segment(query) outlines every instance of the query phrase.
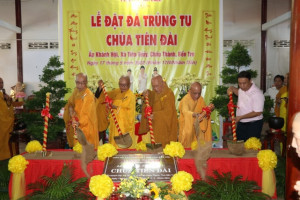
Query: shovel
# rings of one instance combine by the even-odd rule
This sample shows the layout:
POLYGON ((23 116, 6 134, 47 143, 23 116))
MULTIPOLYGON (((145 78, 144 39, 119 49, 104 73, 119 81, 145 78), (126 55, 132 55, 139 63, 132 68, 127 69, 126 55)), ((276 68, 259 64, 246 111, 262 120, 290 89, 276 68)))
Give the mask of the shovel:
POLYGON ((147 117, 149 125, 150 132, 151 144, 147 143, 146 146, 148 148, 153 149, 151 150, 157 149, 163 146, 162 145, 161 143, 155 143, 154 134, 152 124, 152 119, 148 117, 152 114, 152 108, 149 103, 148 95, 145 95, 145 101, 146 105, 145 112, 145 117, 147 117))
POLYGON ((77 127, 73 129, 75 129, 78 141, 82 146, 81 161, 81 166, 83 171, 86 175, 89 179, 90 178, 90 174, 87 171, 87 165, 92 161, 93 161, 96 156, 96 152, 94 150, 94 145, 91 144, 87 141, 85 136, 83 132, 80 128, 77 127))
POLYGON ((115 136, 114 138, 115 142, 116 143, 118 147, 123 148, 129 148, 132 144, 132 139, 129 133, 127 133, 123 134, 121 130, 118 122, 117 121, 116 117, 112 108, 112 102, 110 102, 109 97, 106 92, 104 84, 102 82, 101 86, 103 90, 106 100, 108 100, 108 102, 107 102, 109 106, 114 122, 119 134, 119 136, 115 136))
MULTIPOLYGON (((206 171, 207 165, 207 160, 210 158, 212 149, 212 142, 210 141, 205 141, 205 137, 203 133, 207 132, 202 130, 200 134, 200 129, 199 124, 203 119, 204 117, 208 117, 209 119, 210 113, 214 110, 214 106, 213 104, 209 104, 209 106, 205 107, 201 113, 197 117, 195 121, 194 126, 198 143, 198 147, 196 151, 195 152, 195 156, 194 158, 197 170, 203 180, 205 180, 206 171)), ((207 124, 206 128, 208 126, 207 124)))

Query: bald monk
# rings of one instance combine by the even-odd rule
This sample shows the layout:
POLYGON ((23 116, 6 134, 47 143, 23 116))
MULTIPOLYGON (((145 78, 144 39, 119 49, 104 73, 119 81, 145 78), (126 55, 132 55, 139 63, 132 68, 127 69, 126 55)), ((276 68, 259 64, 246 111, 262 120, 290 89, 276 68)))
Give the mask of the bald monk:
MULTIPOLYGON (((199 82, 195 82, 191 84, 189 92, 183 98, 180 102, 179 107, 180 116, 179 119, 179 140, 185 148, 190 148, 193 141, 197 141, 194 125, 195 120, 199 115, 204 107, 206 107, 205 101, 201 95, 202 90, 202 86, 199 82)), ((211 128, 211 124, 210 120, 205 117, 199 124, 200 136, 202 136, 202 139, 206 141, 211 141, 212 139, 211 128)))
MULTIPOLYGON (((178 127, 177 114, 175 106, 175 97, 172 90, 165 83, 160 75, 159 75, 152 78, 151 82, 153 91, 148 90, 144 91, 144 95, 148 95, 149 99, 149 103, 152 108, 153 113, 149 116, 152 120, 152 124, 154 133, 155 141, 157 143, 161 143, 163 147, 171 141, 177 141, 178 127)), ((149 131, 148 119, 145 118, 145 105, 143 105, 142 112, 142 118, 140 127, 139 132, 141 134, 149 131)))
POLYGON ((12 132, 14 123, 14 111, 12 105, 12 100, 5 92, 4 86, 2 77, 1 79, 0 77, 0 160, 4 160, 10 158, 10 154, 8 142, 9 142, 10 132, 12 132))
MULTIPOLYGON (((129 148, 131 149, 136 147, 136 142, 137 140, 135 134, 135 105, 136 103, 135 96, 131 90, 130 89, 130 78, 127 76, 121 76, 119 80, 119 88, 108 92, 109 97, 113 100, 112 105, 113 112, 115 113, 117 121, 119 125, 120 129, 123 134, 128 133, 129 133, 132 139, 132 144, 129 148)), ((117 128, 116 127, 113 117, 110 118, 109 133, 109 143, 113 144, 117 149, 121 149, 120 148, 116 143, 114 139, 115 136, 119 136, 119 133, 117 128)))
POLYGON ((94 95, 87 87, 87 76, 82 73, 76 74, 76 87, 74 90, 65 107, 64 120, 66 125, 67 135, 67 139, 70 147, 74 147, 74 137, 73 126, 78 126, 83 132, 88 142, 93 145, 96 150, 99 144, 98 129, 98 124, 96 110, 96 104, 94 95))
POLYGON ((96 91, 95 96, 97 98, 96 103, 96 110, 98 122, 98 128, 99 136, 99 140, 102 140, 103 145, 104 144, 106 139, 106 131, 108 127, 109 122, 108 119, 108 109, 106 108, 105 99, 104 91, 103 93, 102 90, 101 84, 103 84, 103 81, 99 79, 98 84, 99 86, 96 91))

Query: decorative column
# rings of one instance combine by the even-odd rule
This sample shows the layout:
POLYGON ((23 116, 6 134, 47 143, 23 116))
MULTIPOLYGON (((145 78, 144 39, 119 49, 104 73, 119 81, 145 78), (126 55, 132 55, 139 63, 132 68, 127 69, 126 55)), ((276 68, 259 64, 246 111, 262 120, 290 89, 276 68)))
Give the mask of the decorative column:
POLYGON ((23 59, 22 54, 23 56, 22 43, 22 24, 21 7, 21 0, 15 0, 15 4, 16 26, 20 27, 21 29, 21 33, 17 33, 16 36, 17 54, 17 78, 19 82, 23 83, 23 59))
POLYGON ((297 155, 294 148, 291 147, 291 143, 293 135, 292 130, 292 117, 295 113, 300 111, 300 95, 299 91, 300 87, 299 85, 300 69, 299 62, 300 64, 300 0, 293 0, 292 3, 291 33, 290 36, 290 59, 289 82, 288 110, 287 133, 287 146, 286 169, 286 194, 285 199, 289 200, 290 199, 297 199, 299 198, 296 191, 294 189, 295 182, 300 179, 300 159, 297 155))
MULTIPOLYGON (((263 91, 264 93, 266 90, 266 59, 267 49, 266 51, 267 43, 266 44, 267 31, 265 30, 261 30, 261 70, 260 83, 261 87, 260 87, 263 91)), ((263 24, 267 22, 267 0, 262 0, 261 9, 261 28, 263 24)))

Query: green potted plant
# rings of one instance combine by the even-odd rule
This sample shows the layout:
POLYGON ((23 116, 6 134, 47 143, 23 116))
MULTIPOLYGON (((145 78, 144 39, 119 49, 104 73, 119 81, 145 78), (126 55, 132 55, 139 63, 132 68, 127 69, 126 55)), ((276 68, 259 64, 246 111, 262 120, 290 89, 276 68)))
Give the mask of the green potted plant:
MULTIPOLYGON (((217 95, 216 96, 212 98, 211 102, 215 105, 215 109, 218 111, 221 116, 228 120, 229 119, 229 115, 227 107, 228 101, 229 103, 229 98, 227 94, 227 90, 230 85, 234 85, 237 86, 237 81, 239 72, 241 67, 244 66, 248 67, 251 64, 252 60, 247 50, 244 46, 239 43, 235 44, 237 45, 234 45, 231 51, 225 52, 228 54, 227 57, 226 65, 221 72, 220 78, 221 76, 223 85, 218 85, 215 89, 217 95)), ((257 72, 253 70, 249 69, 248 70, 251 74, 252 78, 256 78, 257 74, 257 72)), ((233 96, 233 100, 236 105, 237 100, 237 96, 233 96)))
POLYGON ((28 111, 23 113, 21 119, 25 122, 27 129, 27 133, 31 136, 31 140, 32 139, 43 141, 44 119, 41 115, 41 111, 45 106, 46 97, 46 93, 51 92, 50 101, 50 113, 53 118, 48 120, 48 134, 47 139, 49 142, 54 141, 58 145, 61 141, 63 132, 65 125, 63 119, 58 115, 61 109, 65 106, 66 102, 63 98, 69 90, 66 87, 66 82, 58 78, 64 73, 63 63, 59 61, 59 56, 51 56, 47 65, 43 69, 43 74, 39 77, 42 84, 40 84, 40 91, 33 91, 33 98, 28 98, 25 102, 25 109, 28 111))
POLYGON ((27 186, 29 190, 30 189, 34 191, 27 196, 23 199, 36 200, 41 200, 39 199, 48 200, 53 200, 51 199, 60 200, 69 200, 94 199, 93 195, 89 191, 87 182, 88 178, 85 177, 75 180, 72 178, 74 175, 71 164, 67 164, 63 166, 61 174, 59 175, 54 174, 50 177, 46 176, 42 176, 38 182, 32 183, 27 186))
POLYGON ((261 200, 272 199, 266 194, 257 191, 260 189, 260 188, 255 181, 242 180, 242 176, 237 176, 233 178, 231 172, 224 173, 220 174, 218 171, 213 171, 214 176, 208 176, 206 181, 202 180, 199 180, 194 183, 192 187, 193 193, 189 196, 189 200, 205 200, 209 199, 236 200, 261 200))
MULTIPOLYGON (((215 88, 216 96, 212 98, 211 102, 215 105, 215 108, 218 112, 224 119, 224 121, 229 121, 229 115, 227 107, 228 101, 229 103, 229 98, 227 94, 227 90, 230 85, 234 85, 237 86, 238 75, 242 66, 248 67, 251 64, 252 60, 247 50, 244 46, 239 43, 234 45, 231 51, 225 52, 228 54, 227 57, 226 65, 221 72, 221 76, 223 85, 219 85, 215 88)), ((267 96, 265 99, 263 115, 264 117, 264 121, 268 122, 268 118, 272 116, 271 109, 273 105, 273 101, 267 96)), ((256 78, 258 73, 254 70, 248 69, 251 74, 251 78, 256 78)), ((237 102, 237 96, 233 95, 233 101, 235 105, 237 102)))

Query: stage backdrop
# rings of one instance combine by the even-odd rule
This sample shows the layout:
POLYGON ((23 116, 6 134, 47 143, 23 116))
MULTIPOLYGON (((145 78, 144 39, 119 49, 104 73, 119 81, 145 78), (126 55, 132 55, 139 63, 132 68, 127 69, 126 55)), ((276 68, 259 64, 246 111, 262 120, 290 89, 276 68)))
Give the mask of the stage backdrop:
MULTIPOLYGON (((68 87, 73 89, 75 86, 74 75, 80 72, 86 73, 89 78, 89 85, 95 88, 95 84, 101 77, 109 87, 117 87, 118 80, 121 75, 126 75, 128 69, 131 69, 134 81, 133 86, 134 93, 138 88, 138 78, 142 64, 148 77, 147 87, 151 89, 151 78, 155 66, 160 75, 164 78, 166 82, 173 90, 177 99, 184 83, 196 77, 204 86, 202 93, 207 105, 215 93, 214 88, 219 82, 219 44, 219 0, 190 0, 186 1, 180 0, 62 0, 63 54, 63 61, 65 65, 65 73, 64 77, 68 87)), ((214 113, 213 118, 215 122, 214 129, 214 137, 218 140, 218 121, 214 113)))

